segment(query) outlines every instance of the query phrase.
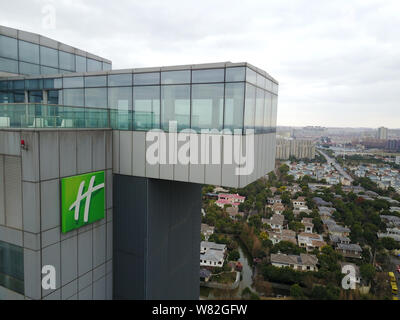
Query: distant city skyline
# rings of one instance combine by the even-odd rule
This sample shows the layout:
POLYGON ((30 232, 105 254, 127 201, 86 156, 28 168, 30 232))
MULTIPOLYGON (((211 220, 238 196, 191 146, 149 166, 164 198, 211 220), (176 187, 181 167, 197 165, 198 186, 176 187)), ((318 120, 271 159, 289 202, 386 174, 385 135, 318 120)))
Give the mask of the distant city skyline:
POLYGON ((400 40, 398 36, 400 3, 394 0, 383 1, 375 0, 340 0, 333 2, 310 0, 291 1, 287 0, 249 1, 231 1, 228 8, 225 2, 205 0, 202 4, 172 0, 167 2, 157 1, 122 1, 118 4, 102 0, 72 1, 28 0, 15 0, 7 4, 7 10, 0 11, 0 19, 3 25, 38 33, 57 39, 73 46, 85 48, 89 51, 112 60, 114 69, 160 65, 179 65, 229 60, 233 62, 246 61, 270 72, 280 83, 278 118, 278 125, 302 126, 315 125, 330 127, 399 127, 400 111, 400 78, 398 71, 400 64, 400 40), (49 5, 54 7, 56 16, 54 29, 43 28, 44 10, 49 5))

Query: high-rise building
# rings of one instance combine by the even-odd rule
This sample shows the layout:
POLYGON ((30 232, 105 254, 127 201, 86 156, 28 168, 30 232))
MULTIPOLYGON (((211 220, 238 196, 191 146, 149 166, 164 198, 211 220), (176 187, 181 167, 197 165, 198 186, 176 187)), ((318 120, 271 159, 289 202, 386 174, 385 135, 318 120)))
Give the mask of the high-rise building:
POLYGON ((276 144, 276 158, 282 160, 286 160, 290 158, 290 157, 294 157, 298 159, 314 159, 316 154, 315 143, 310 140, 292 139, 284 138, 286 139, 278 138, 276 144))
POLYGON ((387 140, 388 138, 388 128, 383 127, 379 127, 381 128, 378 128, 377 138, 381 140, 387 140))
POLYGON ((201 209, 201 187, 205 184, 239 188, 250 184, 274 169, 275 161, 278 82, 267 73, 247 63, 220 63, 118 70, 111 70, 111 61, 36 34, 0 26, 0 299, 199 299, 199 264, 201 209), (51 283, 53 274, 55 287, 42 286, 42 269, 51 283))

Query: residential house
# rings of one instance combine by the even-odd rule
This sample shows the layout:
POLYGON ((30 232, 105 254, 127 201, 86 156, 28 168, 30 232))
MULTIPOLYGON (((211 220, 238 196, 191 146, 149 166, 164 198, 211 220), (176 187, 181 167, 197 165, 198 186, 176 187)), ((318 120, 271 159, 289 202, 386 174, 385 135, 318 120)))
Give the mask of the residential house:
POLYGON ((263 223, 268 225, 271 227, 272 231, 281 232, 283 229, 284 223, 284 219, 285 219, 283 215, 275 214, 269 219, 262 219, 262 221, 263 223))
POLYGON ((314 224, 313 223, 313 219, 311 218, 303 218, 301 222, 304 225, 305 229, 304 227, 304 232, 308 233, 312 233, 313 231, 314 224))
POLYGON ((215 227, 207 225, 208 224, 201 224, 201 235, 202 233, 206 241, 208 241, 209 237, 214 233, 215 229, 215 227))
POLYGON ((377 234, 378 238, 385 238, 385 237, 394 239, 395 241, 399 241, 400 243, 400 228, 387 228, 386 231, 386 233, 379 233, 377 234))
POLYGON ((311 210, 306 206, 302 207, 295 207, 293 211, 294 216, 296 217, 301 213, 309 214, 312 213, 312 210, 311 210))
MULTIPOLYGON (((347 237, 349 236, 351 231, 348 227, 344 227, 337 224, 335 221, 331 220, 332 221, 335 223, 328 222, 330 223, 326 224, 328 231, 329 234, 343 237, 347 237)), ((323 222, 325 221, 324 219, 323 222)))
POLYGON ((323 198, 318 197, 314 197, 313 200, 317 205, 318 206, 332 206, 332 203, 331 202, 327 202, 322 199, 323 198))
POLYGON ((277 196, 270 198, 267 199, 267 201, 269 205, 273 205, 273 204, 277 203, 281 204, 282 202, 282 200, 280 196, 278 194, 277 196))
POLYGON ((311 252, 315 249, 319 249, 317 250, 321 251, 322 247, 326 246, 326 242, 324 241, 322 236, 318 234, 302 232, 298 236, 298 245, 303 248, 306 248, 307 252, 311 252))
POLYGON ((288 267, 298 271, 316 271, 318 270, 317 266, 318 260, 316 256, 314 255, 303 254, 297 255, 289 255, 283 254, 277 253, 279 254, 271 254, 271 264, 276 267, 280 268, 284 267, 288 267))
POLYGON ((336 248, 336 252, 337 251, 343 255, 344 257, 351 258, 356 258, 361 259, 362 249, 358 244, 352 244, 338 243, 336 248))
POLYGON ((272 205, 272 211, 276 214, 282 214, 284 212, 285 208, 286 207, 282 204, 280 203, 276 203, 272 205))
POLYGON ((297 199, 293 200, 292 201, 294 207, 299 206, 297 207, 302 207, 306 206, 306 201, 305 197, 298 197, 297 199))
POLYGON ((268 231, 269 240, 271 240, 273 244, 274 245, 282 241, 285 241, 290 242, 296 245, 297 245, 296 233, 294 231, 286 229, 284 229, 280 232, 278 232, 268 231))
POLYGON ((210 270, 201 268, 200 271, 200 281, 203 282, 208 282, 210 279, 212 275, 212 272, 210 270))
POLYGON ((240 204, 244 203, 245 199, 245 197, 243 197, 237 194, 218 194, 218 199, 215 204, 221 208, 223 208, 228 205, 229 205, 233 207, 239 207, 240 204))
POLYGON ((224 260, 226 252, 226 245, 214 243, 212 242, 202 241, 200 245, 200 266, 207 267, 222 267, 224 263, 224 260))
POLYGON ((239 212, 239 208, 237 207, 229 207, 225 209, 230 218, 235 221, 239 220, 244 217, 244 213, 243 212, 239 212))
POLYGON ((330 235, 329 237, 331 242, 333 246, 338 246, 336 245, 340 243, 345 244, 350 244, 351 241, 350 238, 344 236, 330 235))

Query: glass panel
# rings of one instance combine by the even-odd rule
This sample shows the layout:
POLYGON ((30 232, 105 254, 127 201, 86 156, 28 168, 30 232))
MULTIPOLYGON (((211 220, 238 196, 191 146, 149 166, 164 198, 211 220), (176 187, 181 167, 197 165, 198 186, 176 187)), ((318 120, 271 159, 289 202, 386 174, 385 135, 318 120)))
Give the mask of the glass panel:
POLYGON ((0 81, 0 90, 11 90, 12 88, 12 81, 0 81))
POLYGON ((28 102, 31 103, 43 103, 43 91, 29 91, 28 94, 28 102))
POLYGON ((85 105, 86 107, 107 108, 107 89, 105 88, 91 88, 85 90, 85 105))
POLYGON ((20 62, 19 65, 19 72, 20 74, 31 75, 40 75, 40 70, 39 65, 32 64, 23 62, 20 62))
POLYGON ((66 88, 81 88, 84 86, 84 82, 83 77, 72 77, 68 78, 63 78, 63 87, 66 88))
POLYGON ((66 106, 84 106, 84 90, 82 89, 64 89, 63 92, 63 104, 66 106))
POLYGON ((160 128, 160 86, 145 86, 143 87, 134 87, 134 97, 133 120, 133 130, 147 130, 156 128, 160 128))
POLYGON ((132 74, 128 73, 129 74, 121 74, 109 75, 108 78, 108 86, 132 86, 132 74))
POLYGON ((272 109, 272 98, 270 93, 269 92, 265 92, 265 96, 264 115, 264 127, 267 132, 269 132, 271 131, 272 109))
POLYGON ((39 64, 39 45, 19 40, 19 59, 23 61, 32 63, 39 64))
POLYGON ((108 88, 108 105, 110 109, 128 110, 132 110, 132 87, 116 87, 112 88, 108 88))
POLYGON ((88 58, 87 61, 87 70, 88 72, 95 71, 102 71, 102 62, 92 59, 88 58))
POLYGON ((86 57, 82 57, 82 56, 77 55, 75 56, 76 66, 76 72, 86 72, 86 57))
POLYGON ((13 103, 14 101, 14 96, 12 92, 4 92, 0 91, 0 103, 13 103))
POLYGON ((41 66, 40 69, 40 73, 43 75, 50 75, 59 74, 59 69, 49 67, 41 66))
POLYGON ((264 130, 264 109, 265 103, 264 105, 265 93, 266 92, 262 89, 257 88, 256 95, 256 101, 255 122, 255 133, 262 133, 264 130))
POLYGON ((225 108, 224 125, 224 129, 230 129, 232 132, 236 129, 242 129, 243 127, 244 89, 244 83, 227 83, 226 86, 225 108))
POLYGON ((43 79, 44 84, 43 85, 44 88, 47 89, 57 89, 62 88, 62 78, 57 78, 55 79, 43 79))
POLYGON ((25 88, 25 81, 23 80, 16 80, 18 81, 13 81, 12 84, 14 90, 24 90, 25 88))
POLYGON ((256 94, 256 88, 252 85, 247 84, 246 87, 245 111, 244 122, 244 128, 247 129, 254 129, 255 106, 256 94))
POLYGON ((111 64, 104 62, 102 64, 102 70, 105 71, 110 71, 112 69, 111 64))
POLYGON ((17 103, 24 103, 25 101, 25 92, 23 91, 15 91, 14 94, 14 102, 17 103))
POLYGON ((40 48, 40 59, 41 63, 39 64, 51 67, 58 68, 58 50, 53 49, 42 46, 40 48))
POLYGON ((190 70, 183 70, 181 71, 171 71, 161 72, 161 84, 173 84, 186 83, 190 83, 191 77, 190 70))
POLYGON ((256 84, 257 80, 257 76, 256 72, 249 68, 247 68, 246 71, 247 75, 246 73, 246 81, 253 84, 256 84))
POLYGON ((64 70, 75 71, 75 57, 73 54, 62 51, 60 51, 59 54, 60 61, 59 68, 64 70))
POLYGON ((162 98, 161 113, 162 129, 168 132, 169 126, 169 121, 178 121, 178 130, 190 128, 190 85, 174 85, 172 86, 162 86, 162 98))
POLYGON ((58 90, 49 90, 47 94, 48 98, 48 104, 62 104, 61 97, 61 92, 58 90))
POLYGON ((228 82, 241 81, 245 81, 245 67, 236 67, 232 68, 227 68, 226 71, 226 81, 228 82))
POLYGON ((263 76, 257 73, 257 86, 262 88, 266 88, 265 87, 266 78, 263 76))
POLYGON ((107 85, 107 80, 106 76, 93 76, 89 77, 85 77, 85 86, 88 87, 102 87, 107 85))
POLYGON ((18 60, 18 44, 16 39, 0 35, 0 57, 11 58, 17 60, 18 60))
POLYGON ((224 69, 212 69, 208 70, 193 70, 192 73, 192 83, 197 83, 218 82, 224 82, 224 69))
POLYGON ((0 285, 18 293, 24 294, 24 267, 23 248, 4 242, 0 241, 0 285))
POLYGON ((108 122, 108 114, 107 109, 85 109, 85 127, 88 128, 105 128, 109 127, 108 122))
POLYGON ((33 90, 42 89, 43 87, 43 81, 38 79, 33 79, 35 80, 25 80, 25 86, 26 90, 33 90))
POLYGON ((160 84, 160 73, 158 72, 156 73, 148 73, 134 74, 134 85, 147 85, 160 84))
POLYGON ((268 79, 266 79, 266 90, 273 92, 273 85, 272 81, 271 81, 268 79))
POLYGON ((202 85, 192 85, 192 108, 191 125, 192 129, 199 131, 202 129, 213 129, 222 130, 223 126, 223 114, 224 92, 224 84, 206 84, 202 85))
POLYGON ((272 130, 276 131, 277 123, 277 109, 278 97, 276 95, 272 95, 272 130))
POLYGON ((18 74, 18 62, 16 61, 7 59, 0 57, 0 71, 1 71, 18 74))

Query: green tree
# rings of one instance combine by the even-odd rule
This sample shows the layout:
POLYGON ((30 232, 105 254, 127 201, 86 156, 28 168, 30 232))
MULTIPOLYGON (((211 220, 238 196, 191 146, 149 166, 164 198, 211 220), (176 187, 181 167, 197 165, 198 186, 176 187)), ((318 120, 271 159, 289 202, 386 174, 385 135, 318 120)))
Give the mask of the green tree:
POLYGON ((372 281, 375 276, 376 272, 375 268, 373 265, 369 264, 364 264, 360 266, 360 272, 362 279, 363 279, 369 283, 372 281))
POLYGON ((239 260, 240 256, 240 254, 238 250, 234 250, 230 252, 228 256, 228 260, 231 261, 235 261, 239 260))
POLYGON ((295 284, 291 286, 290 291, 290 296, 294 297, 296 299, 304 299, 305 296, 303 291, 301 287, 297 284, 295 284))

